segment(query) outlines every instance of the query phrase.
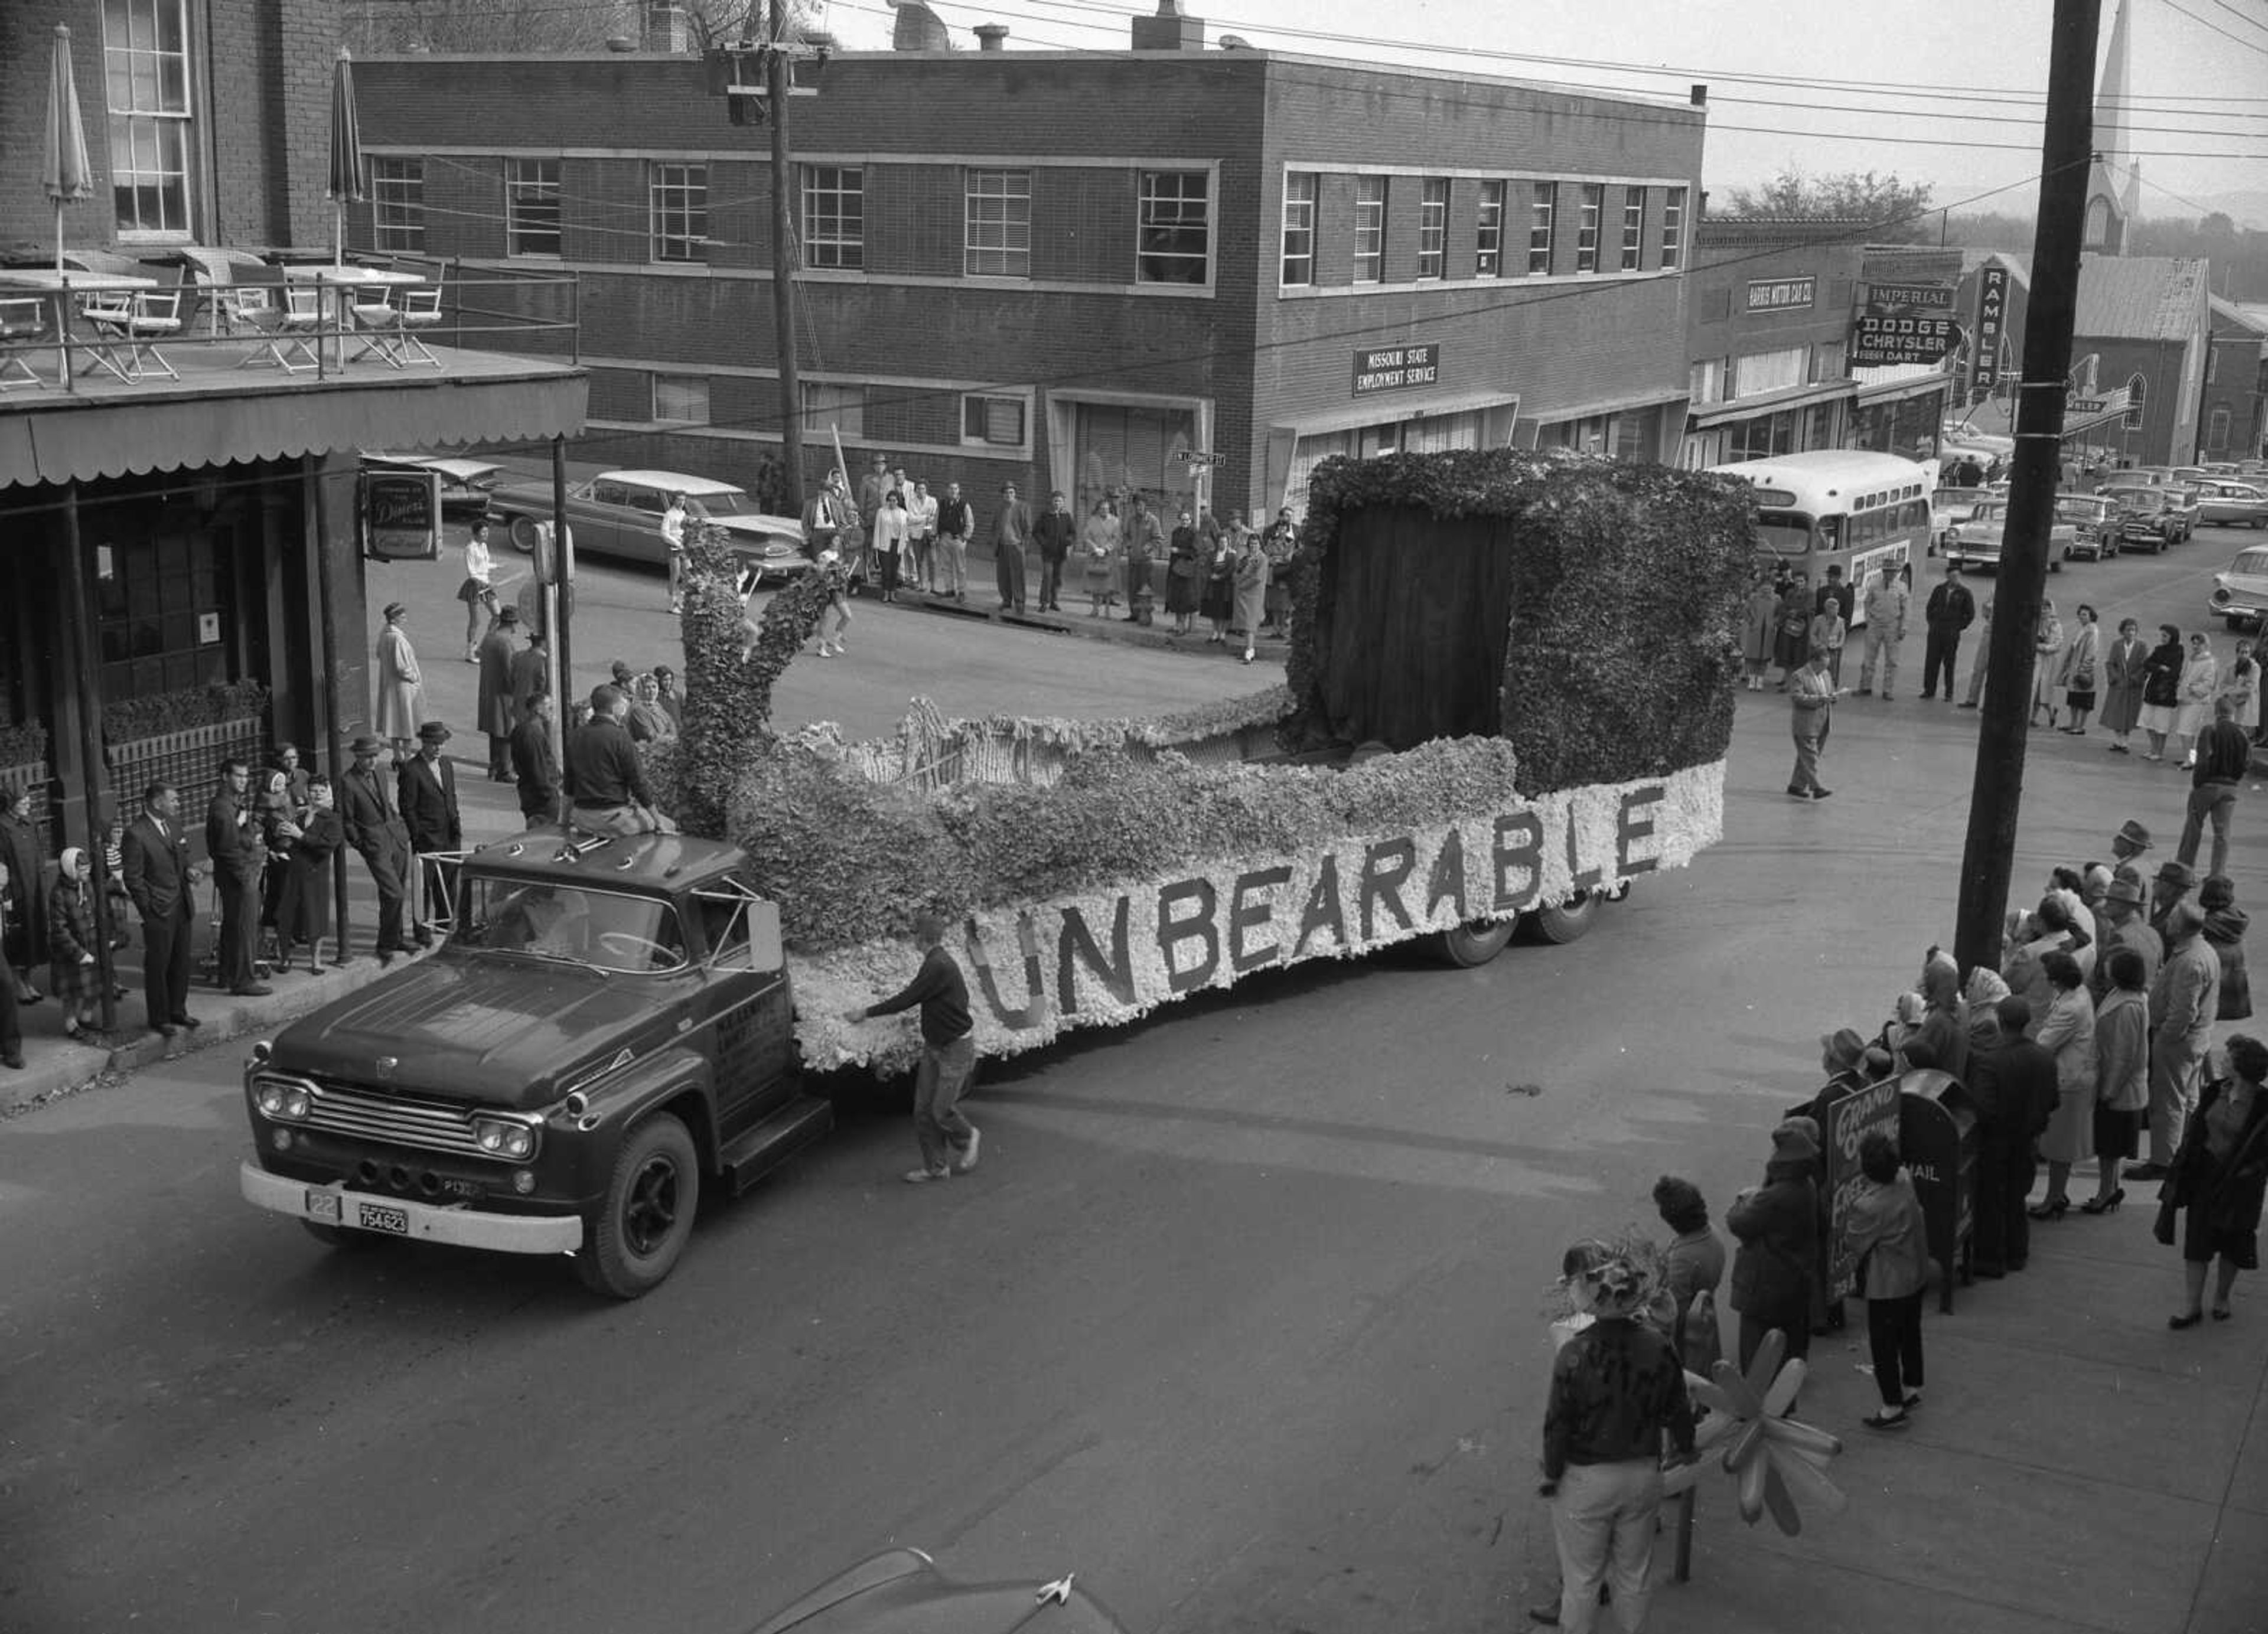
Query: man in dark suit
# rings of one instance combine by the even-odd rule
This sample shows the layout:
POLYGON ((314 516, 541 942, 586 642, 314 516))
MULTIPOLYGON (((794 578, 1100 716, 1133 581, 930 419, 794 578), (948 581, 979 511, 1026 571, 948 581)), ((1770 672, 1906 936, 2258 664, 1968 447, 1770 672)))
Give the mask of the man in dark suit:
POLYGON ((144 814, 127 828, 122 848, 126 891, 142 916, 144 931, 145 995, 149 1026, 168 1039, 200 1024, 185 1009, 195 923, 192 887, 201 875, 190 864, 188 841, 180 820, 179 794, 174 785, 161 781, 150 784, 144 795, 144 814))
POLYGON ((252 807, 247 762, 232 758, 222 762, 220 785, 209 804, 205 821, 205 837, 221 918, 215 966, 215 983, 235 996, 266 996, 271 990, 254 980, 254 946, 266 850, 252 807))
POLYGON ((441 749, 453 733, 445 723, 431 720, 419 726, 419 753, 400 764, 397 774, 399 808, 416 870, 412 890, 415 938, 421 946, 432 944, 436 875, 430 857, 461 850, 462 831, 453 766, 442 757, 441 749))
POLYGON ((547 637, 539 629, 530 636, 530 645, 512 654, 509 675, 515 726, 526 718, 535 696, 551 690, 547 637))
MULTIPOLYGON (((337 780, 336 793, 338 809, 348 843, 364 857, 379 894, 379 924, 375 950, 381 964, 390 963, 394 953, 408 951, 402 938, 403 872, 408 856, 408 837, 377 760, 387 749, 384 740, 367 733, 357 737, 351 747, 355 764, 337 780)), ((346 960, 342 926, 339 958, 346 960)))
POLYGON ((509 607, 499 614, 477 647, 479 674, 477 705, 480 728, 489 740, 489 777, 491 781, 511 781, 507 743, 517 719, 513 666, 517 655, 518 613, 509 607))
POLYGON ((551 736, 552 702, 549 692, 535 693, 511 738, 510 752, 523 819, 531 828, 558 821, 559 767, 551 736))
POLYGON ((2029 1255, 2029 1225, 2025 1203, 2036 1174, 2036 1141, 2054 1112, 2059 1093, 2053 1055, 2024 1034, 2032 1019, 2029 1001, 2011 995, 1993 1006, 2000 1043, 1981 1052, 1972 1039, 1969 1085, 1978 1112, 1979 1147, 1972 1251, 1976 1275, 1994 1278, 2025 1268, 2029 1255))

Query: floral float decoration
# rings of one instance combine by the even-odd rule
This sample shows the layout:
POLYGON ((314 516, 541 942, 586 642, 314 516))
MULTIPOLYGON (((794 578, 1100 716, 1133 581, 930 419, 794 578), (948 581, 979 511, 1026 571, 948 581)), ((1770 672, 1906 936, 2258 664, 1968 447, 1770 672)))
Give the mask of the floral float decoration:
POLYGON ((1688 1374, 1695 1399, 1708 1410, 1696 1432, 1696 1447, 1704 1456, 1665 1474, 1666 1496, 1694 1489, 1706 1470, 1709 1454, 1722 1447, 1719 1463, 1737 1483, 1739 1509, 1744 1521, 1753 1526, 1768 1512, 1783 1534, 1793 1536, 1802 1530, 1801 1505, 1837 1514, 1846 1506, 1847 1496, 1828 1478, 1827 1469, 1843 1447, 1838 1437, 1783 1415, 1796 1398, 1808 1373, 1804 1358, 1785 1358, 1786 1338, 1779 1329, 1766 1334, 1745 1372, 1725 1358, 1715 1362, 1711 1379, 1688 1374))

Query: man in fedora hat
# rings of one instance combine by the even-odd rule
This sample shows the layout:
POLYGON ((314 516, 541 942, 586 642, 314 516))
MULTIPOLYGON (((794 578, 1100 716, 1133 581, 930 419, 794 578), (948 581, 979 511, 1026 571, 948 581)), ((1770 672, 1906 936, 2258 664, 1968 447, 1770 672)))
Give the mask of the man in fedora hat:
POLYGON ((2150 1134, 2149 1161, 2127 1169, 2124 1178, 2141 1182, 2165 1180, 2196 1101, 2219 1004, 2220 969, 2217 951, 2202 935, 2207 911, 2191 897, 2174 902, 2164 922, 2169 953, 2149 990, 2150 1051, 2148 1120, 2150 1134))
POLYGON ((516 610, 506 607, 496 618, 478 647, 479 679, 476 707, 480 728, 488 737, 490 781, 510 782, 509 739, 515 722, 512 687, 512 671, 519 621, 516 610))
POLYGON ((2115 863, 2130 863, 2153 848, 2153 838, 2149 830, 2137 820, 2128 819, 2113 835, 2110 843, 2115 863))
POLYGON ((2132 949, 2143 960, 2145 973, 2143 986, 2146 992, 2163 960, 2163 946, 2159 933, 2142 917, 2146 894, 2138 880, 2124 874, 2112 878, 2098 913, 2101 948, 2088 984, 2098 1005, 2110 990, 2109 954, 2112 949, 2122 946, 2132 949))
POLYGON ((1822 1037, 1822 1067, 1828 1073, 1830 1086, 1840 1083, 1857 1087, 1868 1081, 1865 1072, 1866 1041, 1855 1029, 1846 1027, 1822 1037))
POLYGON ((453 766, 441 757, 443 747, 453 734, 442 721, 428 721, 418 728, 419 753, 400 764, 397 774, 399 806, 414 865, 411 883, 412 932, 419 946, 432 945, 438 879, 433 856, 461 850, 462 831, 453 766))
POLYGON ((1832 792, 1818 782, 1818 764, 1829 732, 1834 701, 1848 691, 1834 685, 1828 673, 1828 652, 1815 649, 1793 675, 1789 690, 1792 707, 1792 732, 1797 754, 1787 792, 1793 797, 1815 800, 1827 798, 1832 792))
POLYGON ((2193 868, 2177 859, 2169 859, 2159 867, 2151 887, 2149 924, 2161 937, 2161 951, 2169 953, 2173 944, 2167 924, 2173 908, 2193 893, 2198 881, 2193 868))
MULTIPOLYGON (((336 787, 337 807, 347 842, 362 856, 372 879, 379 899, 379 921, 375 951, 381 965, 390 963, 394 954, 407 950, 402 936, 404 889, 403 873, 409 853, 408 833, 395 807, 387 777, 380 769, 378 759, 387 752, 387 743, 375 734, 357 735, 351 746, 353 765, 339 777, 336 787)), ((346 961, 343 924, 340 938, 340 961, 346 961)))

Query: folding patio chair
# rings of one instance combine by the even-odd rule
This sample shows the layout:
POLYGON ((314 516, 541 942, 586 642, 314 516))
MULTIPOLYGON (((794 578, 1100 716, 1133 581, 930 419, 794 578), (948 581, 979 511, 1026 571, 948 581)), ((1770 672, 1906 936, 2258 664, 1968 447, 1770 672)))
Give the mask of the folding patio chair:
POLYGON ((398 351, 402 362, 441 366, 441 360, 426 347, 417 331, 438 326, 443 320, 442 291, 438 286, 420 286, 403 291, 397 320, 399 326, 398 351))
POLYGON ((307 337, 319 332, 322 320, 321 291, 314 286, 293 284, 270 285, 264 283, 238 285, 240 292, 257 289, 265 296, 280 296, 280 301, 245 310, 245 318, 263 334, 263 343, 238 364, 239 368, 275 367, 287 373, 318 371, 320 361, 307 337))
POLYGON ((361 346, 349 361, 358 361, 367 356, 398 370, 405 362, 401 343, 405 335, 401 310, 390 304, 388 286, 380 284, 359 291, 351 309, 361 346))
POLYGON ((181 291, 177 289, 118 291, 116 301, 97 295, 78 310, 100 339, 87 349, 87 355, 96 368, 108 371, 131 386, 156 373, 175 381, 180 379, 156 342, 181 332, 181 291))
POLYGON ((42 387, 48 383, 32 370, 22 356, 28 343, 42 337, 48 329, 47 302, 40 298, 0 299, 0 391, 11 389, 19 383, 42 387))

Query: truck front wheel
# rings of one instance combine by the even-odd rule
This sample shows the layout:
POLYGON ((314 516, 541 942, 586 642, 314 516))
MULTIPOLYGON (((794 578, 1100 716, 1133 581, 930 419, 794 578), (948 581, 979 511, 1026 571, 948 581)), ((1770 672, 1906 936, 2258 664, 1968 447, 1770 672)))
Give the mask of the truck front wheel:
POLYGON ((696 1149, 683 1123, 672 1115, 658 1114, 631 1130, 617 1156, 600 1214, 590 1223, 586 1247, 577 1258, 578 1270, 592 1291, 623 1300, 638 1298, 666 1280, 682 1252, 697 1210, 700 1180, 696 1149))
POLYGON ((1433 941, 1433 953, 1445 963, 1456 968, 1476 968, 1491 962, 1509 943, 1517 922, 1508 921, 1477 921, 1438 933, 1433 941))
POLYGON ((1578 940, 1588 931, 1596 915, 1601 899, 1596 892, 1584 890, 1563 905, 1538 909, 1532 916, 1538 934, 1546 943, 1564 945, 1578 940))

